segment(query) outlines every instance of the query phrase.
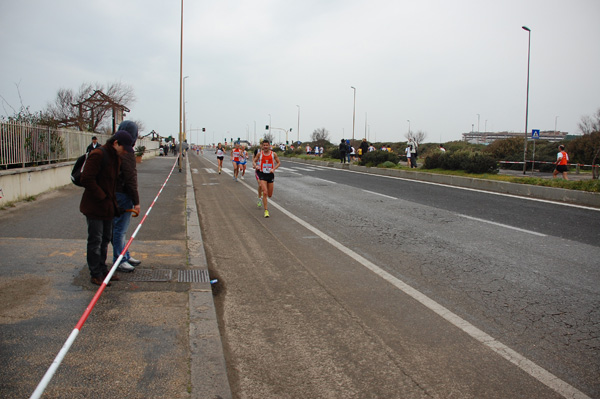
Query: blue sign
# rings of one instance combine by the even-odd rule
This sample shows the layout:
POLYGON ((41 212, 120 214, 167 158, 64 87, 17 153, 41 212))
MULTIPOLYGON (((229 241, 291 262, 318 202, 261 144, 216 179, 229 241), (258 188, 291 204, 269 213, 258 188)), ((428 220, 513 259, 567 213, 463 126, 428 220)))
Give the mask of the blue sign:
POLYGON ((539 139, 540 137, 540 130, 538 129, 532 129, 532 139, 539 139))

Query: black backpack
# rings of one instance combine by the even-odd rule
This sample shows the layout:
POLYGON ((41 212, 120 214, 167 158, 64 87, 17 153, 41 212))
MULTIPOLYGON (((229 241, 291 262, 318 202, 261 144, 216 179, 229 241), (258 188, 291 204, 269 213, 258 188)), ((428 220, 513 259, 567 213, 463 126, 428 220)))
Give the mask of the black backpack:
MULTIPOLYGON (((78 158, 75 163, 72 170, 71 175, 71 182, 77 186, 83 187, 81 183, 81 175, 84 169, 89 153, 86 153, 78 158)), ((101 166, 103 168, 107 160, 105 153, 105 149, 102 147, 99 148, 102 150, 103 156, 103 160, 101 166)))

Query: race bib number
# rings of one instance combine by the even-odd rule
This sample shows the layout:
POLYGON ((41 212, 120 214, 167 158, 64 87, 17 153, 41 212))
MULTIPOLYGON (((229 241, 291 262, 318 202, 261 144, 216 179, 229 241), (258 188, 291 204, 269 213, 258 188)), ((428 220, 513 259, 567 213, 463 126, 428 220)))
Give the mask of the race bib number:
POLYGON ((272 171, 273 165, 269 163, 264 163, 262 167, 262 172, 265 173, 271 173, 272 171))

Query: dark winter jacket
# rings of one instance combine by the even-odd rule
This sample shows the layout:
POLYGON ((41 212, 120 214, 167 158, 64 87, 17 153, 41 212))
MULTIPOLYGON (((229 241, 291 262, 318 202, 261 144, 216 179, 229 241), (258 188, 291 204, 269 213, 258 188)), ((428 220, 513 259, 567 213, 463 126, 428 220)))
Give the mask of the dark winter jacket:
POLYGON ((83 171, 81 175, 81 184, 85 189, 80 204, 80 212, 89 218, 103 220, 110 220, 114 218, 117 205, 115 193, 116 189, 116 183, 121 161, 116 151, 112 145, 102 145, 103 150, 99 148, 92 151, 89 155, 83 171), (107 161, 103 161, 103 157, 107 157, 107 161))
POLYGON ((135 155, 133 153, 125 152, 120 156, 121 162, 120 172, 117 181, 116 191, 127 194, 135 205, 140 205, 139 198, 135 155))

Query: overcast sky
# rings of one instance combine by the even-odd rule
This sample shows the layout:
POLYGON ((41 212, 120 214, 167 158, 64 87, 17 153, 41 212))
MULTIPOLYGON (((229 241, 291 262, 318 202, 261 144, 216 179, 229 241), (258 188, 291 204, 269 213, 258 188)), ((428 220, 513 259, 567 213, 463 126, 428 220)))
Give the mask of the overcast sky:
MULTIPOLYGON (((271 116, 271 127, 292 130, 289 140, 298 139, 298 113, 300 118, 300 141, 308 140, 316 128, 327 128, 332 142, 353 137, 353 85, 356 89, 356 119, 354 135, 357 139, 367 135, 370 141, 403 141, 408 129, 426 132, 428 142, 459 140, 470 130, 523 132, 525 121, 528 33, 520 27, 527 25, 531 30, 531 57, 528 129, 555 130, 578 133, 577 123, 600 108, 600 0, 444 0, 394 1, 372 0, 316 0, 188 1, 184 4, 184 37, 183 68, 186 84, 188 138, 194 142, 209 143, 231 137, 253 138, 260 138, 271 116), (207 128, 206 138, 194 129, 207 128)), ((77 90, 82 83, 123 83, 133 87, 137 99, 126 118, 143 121, 146 132, 154 130, 165 136, 179 133, 180 2, 159 0, 1 0, 0 5, 0 94, 14 107, 20 106, 17 84, 24 104, 37 112, 45 107, 62 87, 77 90)), ((285 140, 285 133, 274 130, 275 138, 285 140)), ((4 115, 11 109, 4 103, 0 111, 4 115)))

